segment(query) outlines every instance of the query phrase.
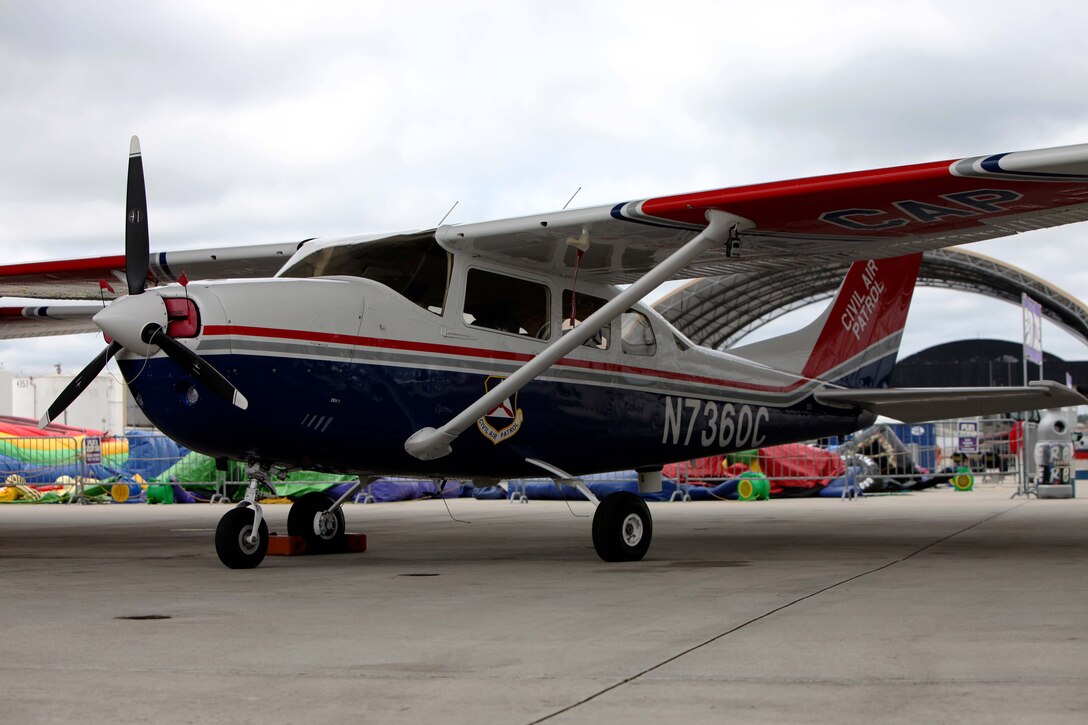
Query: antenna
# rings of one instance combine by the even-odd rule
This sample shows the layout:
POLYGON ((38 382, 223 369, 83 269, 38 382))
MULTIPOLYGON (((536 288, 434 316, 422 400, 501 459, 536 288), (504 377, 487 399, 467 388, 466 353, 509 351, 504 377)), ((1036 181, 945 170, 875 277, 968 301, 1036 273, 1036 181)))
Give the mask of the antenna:
POLYGON ((458 199, 450 208, 442 218, 436 226, 441 226, 448 217, 456 207, 459 203, 458 199))
POLYGON ((565 210, 581 190, 582 188, 580 185, 578 188, 572 195, 564 205, 563 204, 562 210, 565 210))

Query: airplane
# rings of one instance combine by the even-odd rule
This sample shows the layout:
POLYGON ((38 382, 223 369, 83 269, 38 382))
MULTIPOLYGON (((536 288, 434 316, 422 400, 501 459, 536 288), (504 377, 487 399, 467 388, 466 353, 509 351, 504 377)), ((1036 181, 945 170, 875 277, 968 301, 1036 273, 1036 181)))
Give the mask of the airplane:
POLYGON ((243 501, 223 516, 215 533, 216 554, 231 569, 259 566, 270 539, 257 494, 278 467, 358 473, 359 483, 338 500, 316 493, 299 498, 289 510, 288 534, 305 537, 310 552, 334 549, 345 537, 344 502, 377 474, 490 483, 542 474, 580 490, 595 504, 591 540, 603 561, 640 561, 650 548, 653 525, 648 506, 634 493, 615 493, 598 501, 578 476, 635 468, 641 493, 660 490, 664 463, 852 432, 884 415, 907 422, 1088 403, 1076 390, 1051 381, 1010 388, 888 389, 923 251, 1088 220, 1088 144, 967 158, 653 198, 521 217, 390 234, 306 240, 296 243, 151 254, 141 147, 131 138, 124 255, 0 266, 0 291, 7 296, 83 300, 77 307, 21 306, 0 310, 0 338, 100 330, 108 343, 44 414, 42 426, 58 416, 113 357, 146 417, 173 440, 210 456, 248 462, 250 481, 243 501), (701 348, 640 301, 666 280, 727 273, 743 266, 765 271, 846 261, 852 262, 835 297, 817 320, 795 332, 724 351, 701 348))

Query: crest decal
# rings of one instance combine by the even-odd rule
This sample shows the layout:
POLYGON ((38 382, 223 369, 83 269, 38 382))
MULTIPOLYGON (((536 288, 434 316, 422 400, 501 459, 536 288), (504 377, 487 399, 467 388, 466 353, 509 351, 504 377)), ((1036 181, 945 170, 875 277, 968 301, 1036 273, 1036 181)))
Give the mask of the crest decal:
MULTIPOLYGON (((511 397, 507 398, 484 416, 478 419, 477 426, 480 432, 494 444, 504 441, 515 435, 520 429, 524 421, 523 411, 517 406, 518 394, 516 393, 511 397)), ((485 391, 489 391, 506 378, 497 376, 489 376, 484 382, 485 391)))

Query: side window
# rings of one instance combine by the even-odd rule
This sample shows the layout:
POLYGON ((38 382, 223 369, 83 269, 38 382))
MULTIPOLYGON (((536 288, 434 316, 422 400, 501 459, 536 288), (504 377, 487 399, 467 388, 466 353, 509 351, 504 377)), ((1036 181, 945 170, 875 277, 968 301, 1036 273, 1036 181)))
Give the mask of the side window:
MULTIPOLYGON (((573 295, 571 290, 564 290, 561 311, 563 315, 561 328, 564 333, 579 325, 581 321, 587 318, 605 305, 607 300, 588 295, 581 294, 573 295), (572 309, 572 304, 576 305, 576 309, 572 309), (572 316, 574 321, 572 326, 572 316)), ((610 344, 611 324, 602 327, 583 344, 588 347, 592 347, 603 350, 608 349, 610 344)))
POLYGON ((633 310, 628 310, 621 315, 621 343, 623 353, 632 355, 651 356, 656 354, 656 339, 651 325, 646 316, 633 310))
POLYGON ((549 292, 545 285, 478 269, 469 269, 467 276, 463 318, 467 325, 546 340, 550 337, 549 292))

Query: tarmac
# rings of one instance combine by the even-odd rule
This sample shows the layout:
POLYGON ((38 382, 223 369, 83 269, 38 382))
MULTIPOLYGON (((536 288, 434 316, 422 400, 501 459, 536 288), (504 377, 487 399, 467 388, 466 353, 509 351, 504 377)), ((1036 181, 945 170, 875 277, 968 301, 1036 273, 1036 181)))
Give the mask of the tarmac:
MULTIPOLYGON (((849 501, 827 499, 651 504, 655 540, 644 562, 605 565, 591 549, 587 503, 448 500, 347 506, 348 529, 369 535, 367 553, 305 557, 269 557, 258 570, 229 571, 215 557, 212 531, 227 507, 212 505, 0 505, 0 722, 222 723, 488 723, 1077 722, 1088 722, 1088 500, 1010 500, 1011 488, 978 485, 972 493, 943 489, 849 501)), ((265 507, 272 531, 286 531, 287 506, 265 507)))

